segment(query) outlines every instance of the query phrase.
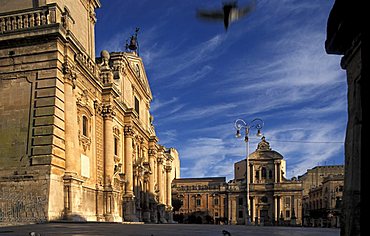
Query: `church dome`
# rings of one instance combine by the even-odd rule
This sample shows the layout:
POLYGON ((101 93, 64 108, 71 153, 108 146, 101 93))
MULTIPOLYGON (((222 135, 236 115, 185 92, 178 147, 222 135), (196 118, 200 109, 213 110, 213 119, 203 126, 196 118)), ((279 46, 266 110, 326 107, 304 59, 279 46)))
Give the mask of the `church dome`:
POLYGON ((258 143, 256 151, 250 154, 249 157, 250 161, 252 159, 283 159, 283 156, 279 153, 271 149, 269 142, 267 142, 264 136, 260 139, 262 140, 258 143))

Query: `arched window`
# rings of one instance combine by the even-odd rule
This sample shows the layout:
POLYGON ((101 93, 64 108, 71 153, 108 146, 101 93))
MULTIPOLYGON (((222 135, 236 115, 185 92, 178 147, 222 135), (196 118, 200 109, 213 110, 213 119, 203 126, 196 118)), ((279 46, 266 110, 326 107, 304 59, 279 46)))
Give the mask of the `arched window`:
POLYGON ((263 166, 261 172, 262 170, 262 178, 266 178, 266 168, 264 167, 263 166))
POLYGON ((88 120, 86 116, 82 116, 82 131, 84 132, 82 132, 84 136, 88 136, 88 120))

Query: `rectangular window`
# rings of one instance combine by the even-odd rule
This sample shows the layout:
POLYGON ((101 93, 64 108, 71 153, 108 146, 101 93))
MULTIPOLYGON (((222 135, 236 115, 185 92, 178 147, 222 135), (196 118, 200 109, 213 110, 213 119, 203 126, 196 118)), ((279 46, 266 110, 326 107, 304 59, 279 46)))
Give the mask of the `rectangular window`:
POLYGON ((118 139, 116 138, 114 138, 114 155, 118 156, 118 139))
POLYGON ((239 205, 243 205, 244 201, 243 198, 239 198, 239 205))
POLYGON ((243 211, 239 211, 238 214, 238 218, 243 218, 243 211))
POLYGON ((290 218, 290 211, 288 209, 286 212, 286 218, 290 218))
POLYGON ((140 110, 139 101, 135 96, 135 111, 136 111, 139 116, 140 114, 140 110))
POLYGON ((196 199, 196 204, 197 206, 201 206, 201 199, 196 199))
POLYGON ((214 205, 218 205, 219 203, 218 198, 215 198, 214 201, 214 205))
POLYGON ((289 197, 285 197, 285 206, 286 208, 290 208, 291 202, 291 198, 289 197))

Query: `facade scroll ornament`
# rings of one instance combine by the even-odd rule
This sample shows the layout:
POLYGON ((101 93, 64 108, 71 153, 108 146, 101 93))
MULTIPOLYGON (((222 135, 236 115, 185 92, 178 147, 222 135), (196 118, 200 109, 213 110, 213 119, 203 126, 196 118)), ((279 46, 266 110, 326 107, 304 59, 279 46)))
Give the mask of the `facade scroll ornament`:
POLYGON ((102 115, 103 108, 101 103, 95 100, 94 103, 94 107, 96 114, 101 115, 102 115))
POLYGON ((66 61, 63 65, 63 67, 64 81, 71 84, 73 89, 75 89, 76 85, 77 74, 76 73, 74 70, 74 66, 67 62, 66 61))
POLYGON ((90 10, 89 13, 90 21, 94 24, 96 24, 97 20, 96 14, 94 10, 90 10))

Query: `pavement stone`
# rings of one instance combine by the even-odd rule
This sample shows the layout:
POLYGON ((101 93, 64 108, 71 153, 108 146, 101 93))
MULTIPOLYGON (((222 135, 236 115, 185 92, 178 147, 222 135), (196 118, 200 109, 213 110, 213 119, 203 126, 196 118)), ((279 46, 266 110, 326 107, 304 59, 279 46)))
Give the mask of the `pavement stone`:
POLYGON ((141 225, 137 224, 105 223, 47 223, 43 224, 34 224, 10 226, 4 226, 0 227, 0 236, 11 235, 16 235, 23 236, 30 235, 30 232, 35 232, 35 235, 46 236, 71 235, 75 236, 112 235, 135 236, 199 236, 236 236, 240 235, 273 236, 318 236, 322 235, 329 236, 340 236, 340 230, 336 228, 314 228, 302 227, 258 226, 230 225, 211 225, 189 224, 145 224, 141 225), (230 235, 221 233, 224 230, 228 231, 230 235))

